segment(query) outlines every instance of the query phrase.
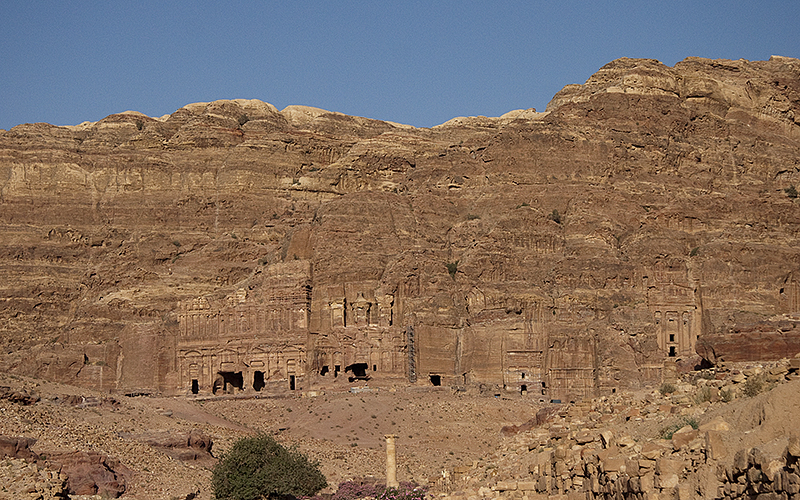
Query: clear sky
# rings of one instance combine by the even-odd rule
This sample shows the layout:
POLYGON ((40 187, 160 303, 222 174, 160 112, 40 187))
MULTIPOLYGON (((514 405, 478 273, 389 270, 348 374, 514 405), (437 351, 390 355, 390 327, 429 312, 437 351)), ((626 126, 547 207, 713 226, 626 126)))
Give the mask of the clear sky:
POLYGON ((31 1, 1 0, 0 5, 0 129, 28 122, 46 122, 62 125, 98 120, 112 113, 133 109, 154 117, 168 114, 191 102, 238 98, 261 99, 280 108, 297 103, 349 114, 429 127, 457 116, 481 115, 498 116, 513 109, 534 107, 542 112, 553 95, 566 84, 581 83, 603 65, 619 57, 655 58, 670 66, 690 55, 714 58, 764 60, 774 54, 800 58, 800 1, 570 1, 349 1, 345 0, 221 1, 31 1))

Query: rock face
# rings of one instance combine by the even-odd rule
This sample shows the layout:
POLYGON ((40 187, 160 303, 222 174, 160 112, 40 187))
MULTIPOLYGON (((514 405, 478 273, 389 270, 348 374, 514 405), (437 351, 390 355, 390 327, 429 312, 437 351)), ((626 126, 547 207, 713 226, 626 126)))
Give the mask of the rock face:
POLYGON ((743 325, 800 312, 800 217, 795 186, 800 184, 800 60, 773 56, 769 61, 687 59, 670 68, 654 60, 622 59, 607 64, 583 85, 569 85, 556 95, 545 112, 519 111, 496 118, 459 118, 427 130, 296 106, 280 111, 261 101, 233 100, 188 105, 162 120, 127 112, 73 128, 27 123, 0 134, 0 265, 4 274, 0 305, 0 370, 126 393, 207 393, 322 388, 342 380, 498 387, 543 399, 573 399, 660 382, 664 359, 691 357, 699 337, 730 333, 743 325))
POLYGON ((95 452, 76 451, 71 453, 62 454, 52 458, 52 462, 59 467, 60 474, 67 477, 66 482, 67 492, 71 495, 98 495, 103 498, 116 498, 122 495, 126 489, 126 483, 125 476, 132 473, 117 460, 95 452))

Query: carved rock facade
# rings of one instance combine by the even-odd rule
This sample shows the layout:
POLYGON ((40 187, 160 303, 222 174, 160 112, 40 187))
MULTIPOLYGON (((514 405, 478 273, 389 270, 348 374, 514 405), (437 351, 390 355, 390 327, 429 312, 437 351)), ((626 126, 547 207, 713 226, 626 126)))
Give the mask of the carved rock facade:
POLYGON ((542 399, 573 399, 661 382, 665 360, 696 364, 695 351, 715 335, 746 334, 763 321, 789 320, 800 311, 800 213, 795 186, 800 185, 800 61, 775 56, 768 61, 718 61, 690 58, 670 68, 654 60, 621 59, 604 66, 583 85, 569 85, 556 95, 545 112, 519 111, 496 118, 459 118, 427 130, 296 106, 280 111, 264 102, 240 100, 190 104, 161 120, 127 112, 73 128, 28 123, 0 133, 0 340, 0 370, 126 393, 212 394, 317 388, 369 379, 370 384, 409 383, 515 391, 542 399))

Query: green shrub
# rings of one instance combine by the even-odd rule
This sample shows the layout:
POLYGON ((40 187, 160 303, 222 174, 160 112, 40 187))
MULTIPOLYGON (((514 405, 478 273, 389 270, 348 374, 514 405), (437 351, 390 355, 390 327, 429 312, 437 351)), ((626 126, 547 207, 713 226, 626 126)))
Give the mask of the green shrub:
POLYGON ((549 216, 549 219, 557 223, 557 224, 561 224, 562 220, 561 216, 557 209, 554 209, 549 216))
POLYGON ((712 388, 706 386, 699 389, 696 394, 694 399, 696 404, 699 404, 705 402, 711 401, 713 398, 713 393, 712 388))
POLYGON ((730 389, 725 389, 720 391, 720 397, 721 401, 725 402, 729 402, 733 400, 735 395, 733 389, 728 388, 730 389))
POLYGON ((760 393, 764 390, 764 381, 762 375, 752 375, 743 383, 742 388, 742 393, 746 396, 753 397, 760 393))
POLYGON ((794 199, 798 197, 798 192, 795 186, 794 185, 790 185, 790 187, 785 189, 784 190, 788 197, 794 199))
POLYGON ((670 440, 673 436, 675 432, 688 425, 694 429, 698 429, 699 423, 696 418, 690 417, 683 417, 680 421, 667 426, 661 429, 659 433, 659 438, 670 440))
POLYGON ((455 280, 455 276, 457 272, 458 268, 458 264, 459 262, 458 260, 456 261, 451 263, 447 263, 446 266, 447 270, 451 277, 451 278, 455 280))
POLYGON ((261 434, 254 437, 243 438, 236 442, 229 451, 220 457, 212 472, 212 488, 215 498, 219 500, 253 500, 269 497, 294 496, 311 496, 327 486, 327 481, 320 471, 318 463, 309 461, 305 456, 293 449, 287 449, 275 441, 271 436, 261 434))
POLYGON ((676 392, 677 388, 674 384, 665 382, 660 386, 659 390, 662 395, 670 394, 676 392))

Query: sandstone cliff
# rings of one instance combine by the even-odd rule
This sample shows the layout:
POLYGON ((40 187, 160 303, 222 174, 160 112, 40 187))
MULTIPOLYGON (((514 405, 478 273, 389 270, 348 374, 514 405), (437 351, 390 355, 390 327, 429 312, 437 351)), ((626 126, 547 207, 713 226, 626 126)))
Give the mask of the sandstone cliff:
MULTIPOLYGON (((607 64, 583 85, 569 85, 555 96, 545 112, 516 111, 499 118, 459 118, 427 130, 296 106, 281 110, 260 101, 237 100, 190 104, 161 119, 128 111, 73 128, 29 123, 0 133, 0 298, 1 370, 113 391, 175 393, 324 387, 343 377, 428 384, 479 385, 524 391, 541 398, 578 398, 661 381, 664 360, 692 358, 698 337, 772 328, 775 335, 797 335, 791 324, 800 310, 797 187, 800 175, 800 60, 773 56, 769 61, 687 59, 670 68, 654 60, 622 59, 607 64)), ((775 359, 791 355, 789 339, 759 355, 775 359)), ((747 343, 726 344, 737 360, 747 343)))

